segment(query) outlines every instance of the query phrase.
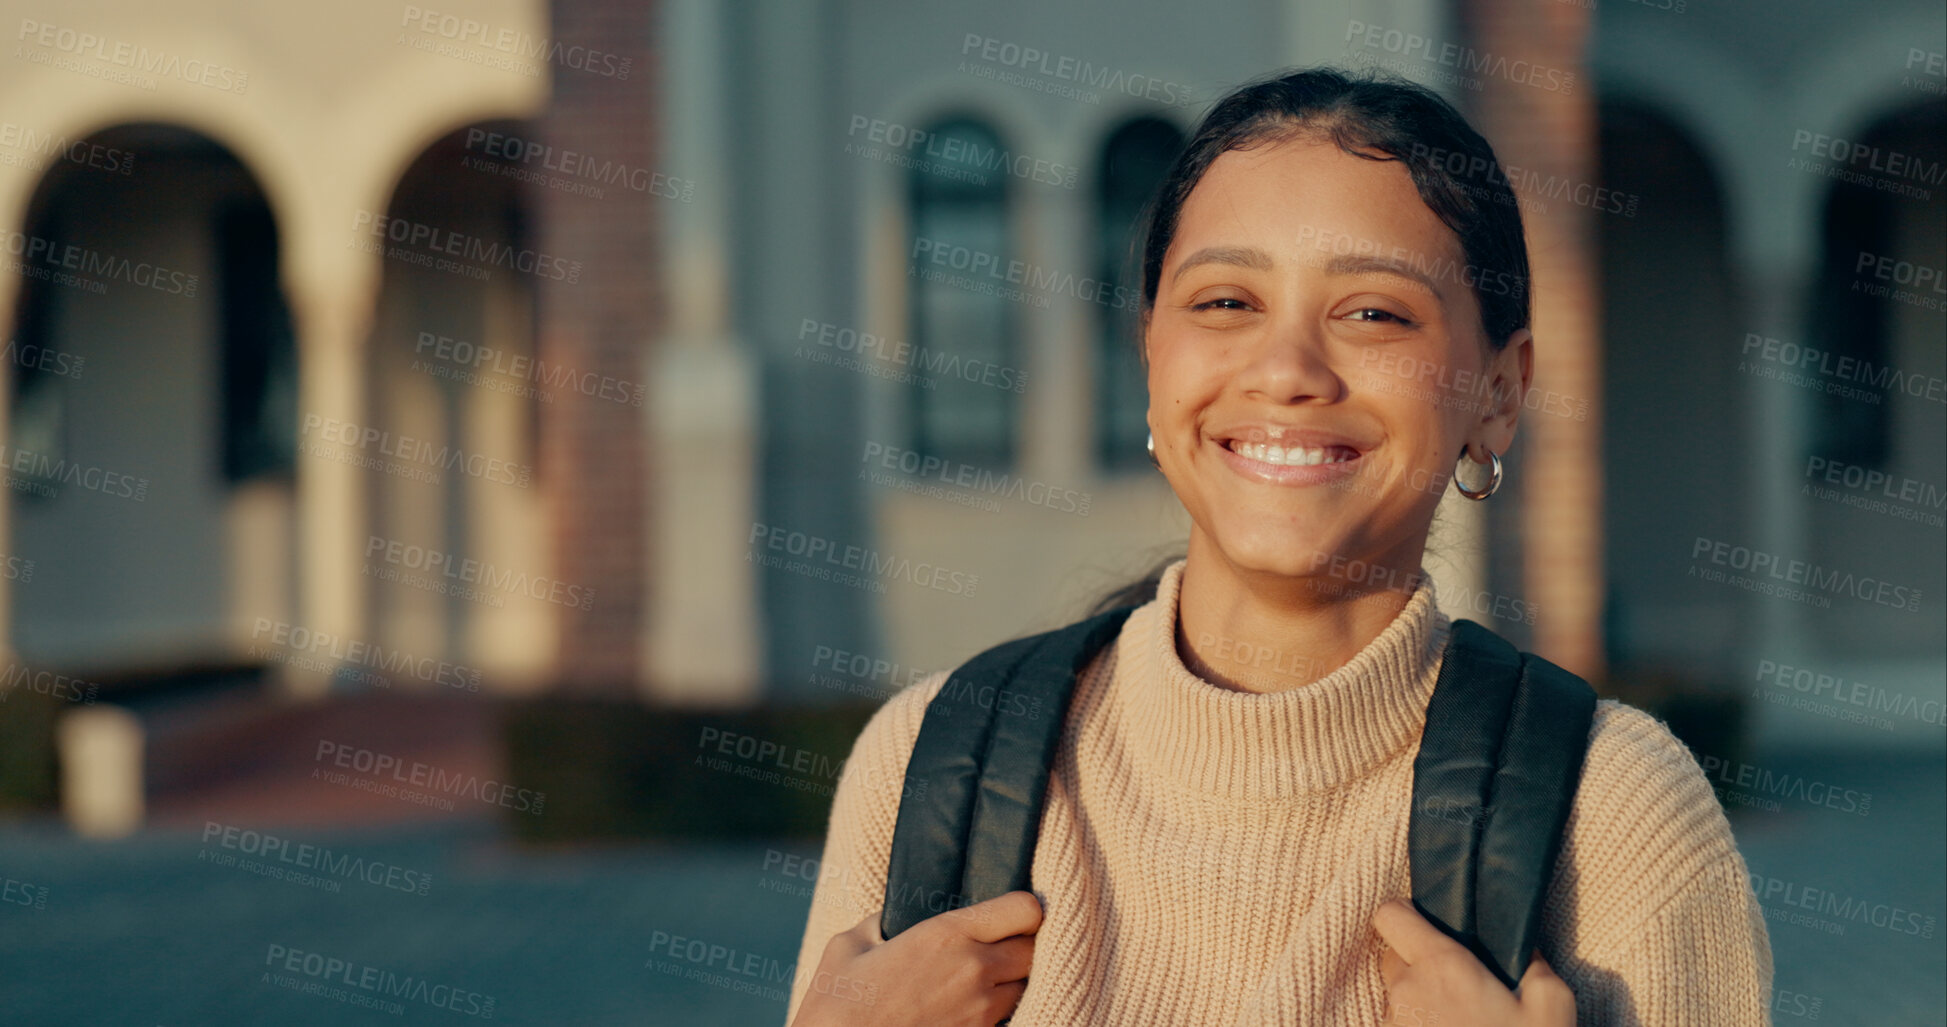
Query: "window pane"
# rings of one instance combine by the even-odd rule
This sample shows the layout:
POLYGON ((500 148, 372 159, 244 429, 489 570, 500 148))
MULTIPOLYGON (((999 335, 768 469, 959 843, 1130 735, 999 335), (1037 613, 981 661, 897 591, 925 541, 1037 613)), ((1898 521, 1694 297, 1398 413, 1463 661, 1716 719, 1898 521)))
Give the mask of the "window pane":
POLYGON ((222 450, 225 475, 234 482, 265 474, 288 473, 295 467, 297 412, 296 353, 292 321, 279 282, 277 233, 271 212, 260 197, 252 197, 227 207, 216 219, 216 245, 219 275, 223 401, 222 450))
MULTIPOLYGON (((1177 128, 1157 118, 1142 118, 1123 125, 1106 142, 1098 185, 1098 266, 1100 279, 1119 287, 1110 296, 1139 297, 1141 284, 1140 231, 1148 203, 1184 142, 1177 128)), ((1098 462, 1107 470, 1147 469, 1147 390, 1139 351, 1140 309, 1133 303, 1120 310, 1108 303, 1099 305, 1095 416, 1095 443, 1098 462)))
POLYGON ((931 380, 934 388, 912 387, 914 448, 924 454, 1000 470, 1011 465, 1014 457, 1016 406, 1013 391, 980 382, 985 366, 1018 367, 1014 313, 1009 299, 982 290, 1004 283, 972 269, 972 264, 1005 269, 1009 260, 1005 176, 991 166, 1000 144, 995 133, 972 121, 953 121, 928 128, 932 136, 911 179, 913 240, 926 240, 926 255, 913 260, 916 273, 911 279, 912 342, 918 349, 912 370, 931 380), (946 254, 948 263, 934 263, 930 254, 946 254))

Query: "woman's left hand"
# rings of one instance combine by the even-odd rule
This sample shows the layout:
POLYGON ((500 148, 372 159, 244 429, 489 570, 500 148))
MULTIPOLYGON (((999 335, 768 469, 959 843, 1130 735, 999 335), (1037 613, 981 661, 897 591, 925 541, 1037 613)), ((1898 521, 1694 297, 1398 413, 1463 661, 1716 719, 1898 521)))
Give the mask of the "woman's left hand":
POLYGON ((1389 998, 1384 1024, 1406 1027, 1574 1027, 1576 1016, 1573 992, 1536 951, 1516 990, 1511 992, 1473 954, 1424 919, 1411 904, 1395 898, 1379 905, 1371 923, 1387 947, 1381 957, 1381 970, 1389 998))

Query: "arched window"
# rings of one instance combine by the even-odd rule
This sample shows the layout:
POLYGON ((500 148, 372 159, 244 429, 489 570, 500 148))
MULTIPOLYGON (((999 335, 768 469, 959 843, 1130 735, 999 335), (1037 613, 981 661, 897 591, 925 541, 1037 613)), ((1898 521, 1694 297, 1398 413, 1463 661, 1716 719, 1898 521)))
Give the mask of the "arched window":
POLYGON ((912 357, 909 369, 932 383, 911 388, 913 448, 923 454, 990 468, 1003 468, 1013 464, 1016 435, 1016 405, 1012 374, 981 374, 986 367, 1018 369, 1015 315, 1004 274, 1010 260, 1007 178, 999 136, 979 122, 960 117, 928 126, 925 146, 910 154, 917 160, 910 178, 911 236, 908 247, 912 357))
MULTIPOLYGON (((225 480, 234 483, 262 475, 289 475, 296 460, 296 362, 294 334, 279 279, 277 229, 265 196, 236 159, 215 142, 176 127, 157 124, 130 124, 102 130, 89 141, 106 153, 150 152, 171 171, 182 169, 208 188, 201 204, 193 208, 214 243, 203 289, 214 321, 217 451, 225 480)), ((37 354, 42 360, 16 360, 10 427, 14 444, 57 464, 65 457, 75 426, 69 409, 91 355, 99 361, 115 337, 75 327, 84 309, 115 309, 115 301, 95 301, 92 293, 63 286, 51 289, 29 276, 20 295, 12 354, 37 354)), ((50 170, 37 193, 24 231, 28 238, 57 240, 90 239, 104 247, 133 245, 118 230, 101 225, 98 211, 109 204, 170 198, 185 210, 188 203, 137 178, 106 178, 93 168, 61 163, 50 170)), ((183 286, 155 286, 158 296, 176 299, 178 309, 195 301, 197 281, 182 277, 183 286)), ((41 501, 48 493, 28 488, 17 492, 27 502, 41 501)))
MULTIPOLYGON (((1806 562, 1916 586, 1947 563, 1947 537, 1938 526, 1940 483, 1947 478, 1947 409, 1939 401, 1941 380, 1947 377, 1939 279, 1926 277, 1947 264, 1947 196, 1938 185, 1939 170, 1947 164, 1947 104, 1935 98, 1915 101, 1843 134, 1856 148, 1832 159, 1852 173, 1830 177, 1819 233, 1818 270, 1806 297, 1804 348, 1797 364, 1779 367, 1794 374, 1793 391, 1809 415, 1795 467, 1803 476, 1787 500, 1800 505, 1806 562), (1859 160, 1860 152, 1887 156, 1859 160)), ((1885 606, 1837 602, 1806 621, 1806 635, 1826 653, 1863 659, 1938 658, 1940 629, 1884 615, 1885 606)))
POLYGON ((215 217, 215 261, 218 274, 222 410, 222 462, 227 479, 238 481, 265 474, 288 474, 294 471, 299 418, 296 344, 292 316, 280 285, 277 230, 271 211, 261 195, 252 195, 229 202, 215 217))
POLYGON ((1146 382, 1139 351, 1141 275, 1140 233, 1142 215, 1184 141, 1177 128, 1160 118, 1142 117, 1126 123, 1109 136, 1104 146, 1097 183, 1097 268, 1099 280, 1117 287, 1103 292, 1098 309, 1098 353, 1095 382, 1095 453, 1101 468, 1111 471, 1146 469, 1146 382))
MULTIPOLYGON (((1599 183, 1634 214, 1604 213, 1590 219, 1600 256, 1602 313, 1600 397, 1562 396, 1558 405, 1541 406, 1531 394, 1517 435, 1528 440, 1535 424, 1601 400, 1607 663, 1632 670, 1676 665, 1720 649, 1741 630, 1740 600, 1730 591, 1687 588, 1684 562, 1674 559, 1671 538, 1740 535, 1746 528, 1756 443, 1750 432, 1752 394, 1733 354, 1746 325, 1731 297, 1737 294, 1725 190, 1706 150, 1686 127, 1659 108, 1624 96, 1599 100, 1599 183), (1721 483, 1687 490, 1681 502, 1672 502, 1666 488, 1671 481, 1721 483), (1727 351, 1731 359, 1704 359, 1727 351)), ((1521 581, 1522 505, 1524 479, 1515 463, 1500 494, 1485 506, 1489 536, 1489 581, 1521 581)), ((1570 201, 1522 191, 1521 202, 1552 213, 1570 201)), ((1516 441, 1516 458, 1532 442, 1516 441)))
MULTIPOLYGON (((1809 303, 1807 343, 1839 359, 1851 358, 1862 371, 1847 385, 1871 387, 1870 397, 1862 402, 1860 389, 1835 389, 1817 394, 1811 455, 1884 471, 1893 455, 1896 409, 1905 405, 1895 390, 1884 389, 1890 368, 1912 373, 1939 363, 1938 351, 1896 353, 1902 321, 1938 321, 1938 313, 1890 298, 1877 287, 1887 280, 1874 275, 1879 258, 1891 256, 1925 263, 1932 255, 1924 242, 1931 234, 1912 230, 1928 221, 1938 222, 1942 206, 1932 191, 1894 192, 1883 188, 1889 185, 1913 186, 1896 175, 1874 174, 1865 183, 1835 178, 1825 203, 1819 276, 1809 303)), ((1947 118, 1947 106, 1936 102, 1916 105, 1881 120, 1859 136, 1857 147, 1906 156, 1914 167, 1939 169, 1947 154, 1940 141, 1947 118)), ((1926 330, 1906 334, 1926 337, 1926 330)))

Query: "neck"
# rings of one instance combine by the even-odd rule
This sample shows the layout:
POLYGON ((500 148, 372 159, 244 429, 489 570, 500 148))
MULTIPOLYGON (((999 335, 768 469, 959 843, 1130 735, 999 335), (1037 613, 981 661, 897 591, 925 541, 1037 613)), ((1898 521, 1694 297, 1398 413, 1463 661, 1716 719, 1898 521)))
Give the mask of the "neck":
POLYGON ((1418 585, 1424 542, 1412 552, 1370 562, 1323 563, 1317 573, 1294 576, 1237 567, 1199 532, 1193 530, 1182 580, 1175 646, 1187 670, 1212 683, 1236 691, 1256 693, 1278 692, 1311 684, 1347 663, 1397 618, 1418 585))

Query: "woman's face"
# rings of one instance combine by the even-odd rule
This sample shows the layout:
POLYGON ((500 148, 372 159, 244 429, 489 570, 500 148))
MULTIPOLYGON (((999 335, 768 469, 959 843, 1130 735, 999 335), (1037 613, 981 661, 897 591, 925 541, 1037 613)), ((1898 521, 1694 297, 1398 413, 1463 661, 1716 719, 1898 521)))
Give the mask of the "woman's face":
MULTIPOLYGON (((1150 401, 1148 418, 1162 471, 1193 519, 1191 551, 1214 549, 1238 571, 1358 583, 1378 569, 1417 570, 1434 510, 1466 445, 1480 458, 1507 451, 1532 353, 1525 328, 1499 354, 1488 351, 1459 240, 1421 200, 1403 163, 1358 159, 1328 141, 1304 137, 1220 154, 1188 196, 1163 263, 1156 300, 1145 333, 1150 401)), ((1469 468, 1468 484, 1479 485, 1481 468, 1469 468)))

